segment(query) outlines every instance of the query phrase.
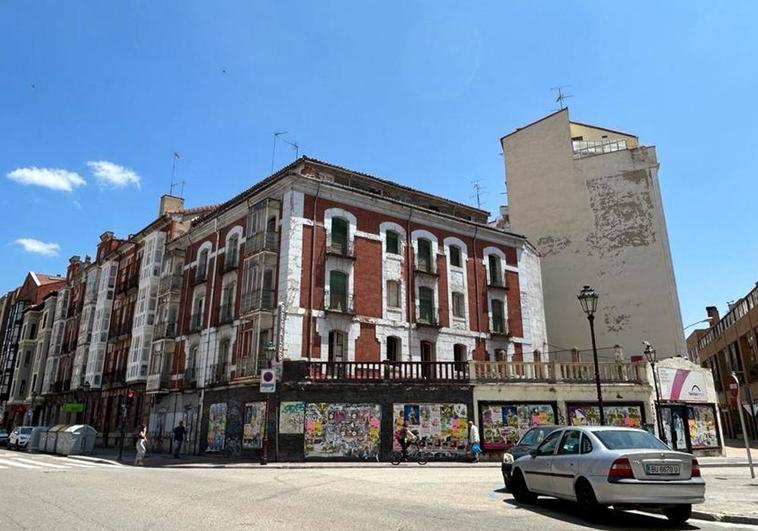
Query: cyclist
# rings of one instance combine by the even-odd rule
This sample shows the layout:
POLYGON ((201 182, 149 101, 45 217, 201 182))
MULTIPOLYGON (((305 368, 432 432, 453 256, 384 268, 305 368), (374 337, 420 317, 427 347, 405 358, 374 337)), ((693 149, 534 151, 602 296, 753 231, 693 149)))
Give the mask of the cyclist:
POLYGON ((396 437, 402 449, 402 458, 406 461, 408 457, 407 450, 409 445, 413 442, 417 441, 418 437, 413 433, 408 425, 407 421, 405 421, 402 426, 400 430, 397 432, 396 437))

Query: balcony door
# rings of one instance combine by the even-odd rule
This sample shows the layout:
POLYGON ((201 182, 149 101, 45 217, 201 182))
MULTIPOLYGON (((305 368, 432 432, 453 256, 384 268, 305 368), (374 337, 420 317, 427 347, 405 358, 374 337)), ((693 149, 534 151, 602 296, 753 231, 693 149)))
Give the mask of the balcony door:
POLYGON ((345 273, 340 271, 332 270, 330 273, 330 282, 329 305, 329 309, 345 312, 348 310, 347 298, 348 284, 348 275, 345 273))
POLYGON ((420 345, 422 366, 422 376, 425 378, 430 379, 434 377, 435 373, 433 364, 431 363, 435 361, 435 343, 428 341, 421 341, 420 345))
POLYGON ((333 330, 329 332, 328 345, 328 358, 329 362, 339 362, 346 361, 347 357, 346 346, 346 338, 344 332, 333 330))

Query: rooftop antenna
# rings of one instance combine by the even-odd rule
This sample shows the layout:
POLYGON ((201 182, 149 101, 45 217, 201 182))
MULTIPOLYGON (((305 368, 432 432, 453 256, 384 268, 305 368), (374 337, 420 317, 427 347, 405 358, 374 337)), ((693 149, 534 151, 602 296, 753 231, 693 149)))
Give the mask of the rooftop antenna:
POLYGON ((279 136, 289 133, 286 131, 275 131, 273 134, 273 148, 272 153, 271 170, 271 174, 275 173, 274 172, 275 156, 277 140, 279 136))
POLYGON ((476 199, 477 204, 477 208, 481 209, 481 199, 480 194, 484 191, 484 187, 481 185, 480 180, 476 180, 471 182, 475 191, 475 194, 469 197, 475 197, 476 199))
POLYGON ((295 141, 291 142, 285 139, 283 139, 284 142, 292 147, 293 150, 295 151, 296 155, 295 159, 297 160, 299 157, 299 144, 295 141))
POLYGON ((564 94, 563 89, 569 88, 571 85, 564 85, 562 86, 554 87, 549 90, 553 91, 558 93, 555 99, 555 102, 559 103, 561 111, 566 107, 565 102, 566 99, 573 97, 574 95, 564 94))
POLYGON ((171 180, 170 184, 169 195, 173 195, 173 189, 178 184, 174 182, 175 176, 175 172, 176 162, 180 157, 176 150, 173 154, 172 161, 171 180))
POLYGON ((187 181, 182 180, 181 183, 181 188, 180 197, 184 198, 184 189, 186 182, 187 181))

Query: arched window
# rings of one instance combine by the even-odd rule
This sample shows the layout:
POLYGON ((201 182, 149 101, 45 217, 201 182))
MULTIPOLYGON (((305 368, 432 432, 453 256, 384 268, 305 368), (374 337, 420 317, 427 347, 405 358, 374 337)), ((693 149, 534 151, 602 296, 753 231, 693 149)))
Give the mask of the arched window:
POLYGON ((417 269, 426 272, 434 272, 432 252, 432 242, 426 238, 419 238, 417 241, 418 252, 417 257, 417 269))
POLYGON ((400 254, 400 236, 396 231, 388 230, 385 233, 386 244, 385 245, 385 252, 388 254, 400 254))
POLYGON ((207 275, 208 259, 209 255, 209 251, 206 247, 205 249, 201 250, 198 256, 196 272, 195 278, 196 282, 200 282, 205 280, 207 275))
POLYGON ((344 333, 336 330, 329 331, 328 344, 328 362, 337 362, 346 361, 347 356, 346 345, 346 338, 344 333))
POLYGON ((393 336, 388 336, 386 344, 386 359, 392 363, 396 363, 401 361, 401 342, 400 338, 393 336))
POLYGON ((504 285, 501 261, 498 255, 490 254, 488 258, 489 272, 489 284, 493 286, 502 286, 504 285))
POLYGON ((449 248, 449 257, 450 265, 454 267, 462 267, 461 250, 457 245, 450 245, 449 248))
POLYGON ((346 219, 338 217, 333 217, 331 220, 331 240, 330 251, 336 254, 343 255, 348 255, 349 246, 348 229, 349 225, 346 219))

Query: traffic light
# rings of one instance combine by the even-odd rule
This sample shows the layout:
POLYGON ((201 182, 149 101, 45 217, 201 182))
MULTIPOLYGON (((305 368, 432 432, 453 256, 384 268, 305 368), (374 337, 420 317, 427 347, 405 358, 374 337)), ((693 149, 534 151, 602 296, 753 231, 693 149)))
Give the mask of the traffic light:
POLYGON ((127 408, 131 406, 134 400, 135 394, 136 393, 132 390, 128 390, 127 392, 126 399, 126 406, 127 408))

